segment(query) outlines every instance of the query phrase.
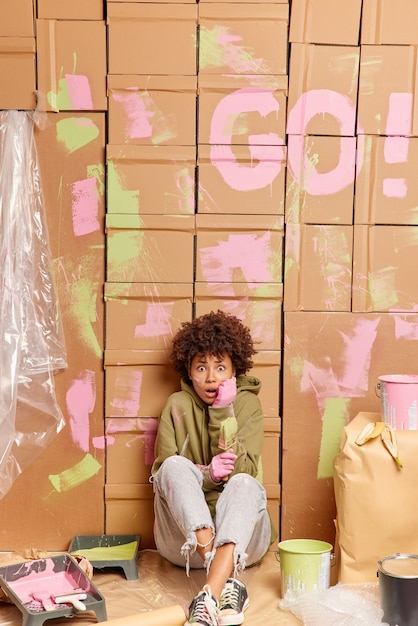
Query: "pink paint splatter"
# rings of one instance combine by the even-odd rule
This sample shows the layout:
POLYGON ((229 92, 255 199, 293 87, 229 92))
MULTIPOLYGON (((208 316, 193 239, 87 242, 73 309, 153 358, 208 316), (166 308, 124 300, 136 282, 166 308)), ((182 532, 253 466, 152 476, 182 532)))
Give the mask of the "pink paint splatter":
POLYGON ((100 224, 98 219, 99 209, 99 198, 97 190, 97 181, 95 177, 91 177, 80 181, 76 181, 72 186, 72 209, 73 231, 75 236, 85 235, 100 230, 100 224))
POLYGON ((274 282, 278 279, 272 273, 270 269, 271 257, 272 257, 270 232, 266 232, 260 235, 251 233, 229 235, 226 241, 219 241, 218 246, 200 249, 200 258, 204 279, 209 282, 233 282, 234 271, 238 270, 242 272, 246 282, 252 283, 263 282, 274 282))
POLYGON ((88 77, 83 75, 65 74, 65 78, 66 82, 72 110, 93 110, 94 108, 92 96, 88 77))
POLYGON ((172 332, 170 322, 174 304, 172 301, 167 303, 152 303, 147 305, 146 320, 144 324, 135 326, 134 338, 145 337, 156 337, 169 335, 171 338, 172 332))
POLYGON ((131 139, 140 138, 148 138, 152 137, 153 129, 150 121, 154 115, 154 113, 146 110, 145 104, 139 93, 130 93, 128 94, 114 94, 113 97, 115 101, 122 107, 125 118, 125 133, 127 137, 131 139))
POLYGON ((73 440, 84 452, 88 452, 89 448, 90 429, 89 424, 89 415, 93 410, 95 405, 96 395, 95 371, 85 370, 81 378, 74 379, 66 394, 66 404, 68 413, 70 417, 70 426, 73 440))
POLYGON ((141 370, 136 372, 132 372, 127 375, 123 375, 117 376, 115 383, 115 395, 112 399, 111 404, 113 409, 119 414, 124 417, 134 417, 138 414, 140 406, 140 399, 143 373, 141 370))

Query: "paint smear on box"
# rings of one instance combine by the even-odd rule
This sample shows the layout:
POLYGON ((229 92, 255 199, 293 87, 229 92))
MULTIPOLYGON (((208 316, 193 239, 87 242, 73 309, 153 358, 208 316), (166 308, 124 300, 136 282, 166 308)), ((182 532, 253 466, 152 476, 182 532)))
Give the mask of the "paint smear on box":
POLYGON ((84 117, 72 117, 64 119, 58 121, 56 125, 56 131, 57 141, 65 146, 66 150, 70 153, 80 149, 96 139, 100 133, 99 128, 95 125, 91 119, 84 117))
POLYGON ((142 337, 155 337, 166 336, 170 338, 173 334, 170 322, 172 318, 174 304, 172 301, 167 303, 151 303, 147 305, 146 316, 146 320, 144 324, 135 326, 134 335, 135 339, 142 337))
POLYGON ((124 119, 124 126, 125 134, 128 139, 150 139, 150 143, 154 144, 160 144, 171 140, 178 136, 175 117, 172 113, 170 116, 164 116, 161 111, 147 91, 139 92, 131 91, 131 93, 125 94, 113 93, 114 100, 121 108, 124 119))
POLYGON ((71 110, 93 110, 94 108, 92 96, 88 77, 83 75, 69 74, 65 74, 65 79, 69 98, 71 106, 70 107, 71 110))
POLYGON ((343 429, 349 420, 350 399, 344 398, 329 398, 325 400, 325 404, 322 425, 322 432, 318 466, 317 471, 317 479, 333 478, 333 465, 334 459, 339 450, 341 435, 343 429))
POLYGON ((418 341, 418 317, 413 315, 410 322, 406 317, 395 315, 393 316, 395 327, 395 336, 397 340, 402 339, 416 341, 418 341))
POLYGON ((242 36, 233 34, 230 28, 218 25, 211 29, 201 25, 200 29, 199 50, 199 66, 201 71, 213 67, 218 67, 227 68, 234 73, 243 74, 247 73, 260 75, 271 74, 271 70, 267 63, 261 58, 258 59, 254 58, 254 52, 250 47, 239 45, 242 40, 242 36))
POLYGON ((200 252, 200 258, 204 279, 208 282, 234 282, 234 271, 240 269, 247 283, 270 282, 278 282, 277 273, 279 262, 274 273, 270 270, 273 254, 271 248, 271 239, 270 232, 266 232, 261 235, 256 235, 252 233, 229 235, 226 241, 219 241, 218 246, 202 248, 200 252))
POLYGON ((96 391, 95 372, 90 370, 85 370, 79 378, 73 380, 66 394, 66 400, 67 410, 70 417, 70 426, 73 440, 83 451, 87 453, 89 449, 90 429, 89 415, 93 412, 96 400, 96 391))
POLYGON ((114 390, 114 394, 110 401, 110 405, 113 412, 122 417, 137 417, 140 407, 141 390, 143 375, 142 371, 128 372, 119 373, 115 379, 114 390))
POLYGON ((126 189, 124 178, 113 161, 108 161, 107 167, 108 185, 108 194, 107 199, 109 212, 128 214, 138 214, 140 207, 140 190, 130 190, 126 189))
POLYGON ((72 208, 73 230, 76 237, 88 234, 100 230, 100 224, 98 220, 99 206, 99 198, 97 193, 96 178, 86 178, 88 179, 76 181, 72 184, 72 208))
MULTIPOLYGON (((102 359, 102 327, 98 324, 97 299, 99 288, 103 283, 102 274, 103 254, 97 254, 84 255, 76 259, 67 258, 58 260, 57 275, 57 282, 63 317, 70 317, 69 326, 85 345, 91 349, 98 357, 102 359), (95 333, 94 325, 98 326, 98 338, 95 333)), ((105 246, 99 246, 102 250, 105 246)))
POLYGON ((53 475, 49 475, 49 479, 56 491, 60 493, 66 492, 79 486, 97 474, 102 468, 101 464, 88 452, 81 461, 72 467, 58 474, 53 475))
MULTIPOLYGON (((134 279, 138 273, 139 259, 141 259, 141 266, 147 263, 147 257, 144 245, 145 233, 138 230, 134 232, 121 232, 115 231, 108 234, 108 247, 107 251, 108 271, 108 280, 115 282, 136 282, 134 279)), ((142 279, 146 281, 145 274, 142 279)))

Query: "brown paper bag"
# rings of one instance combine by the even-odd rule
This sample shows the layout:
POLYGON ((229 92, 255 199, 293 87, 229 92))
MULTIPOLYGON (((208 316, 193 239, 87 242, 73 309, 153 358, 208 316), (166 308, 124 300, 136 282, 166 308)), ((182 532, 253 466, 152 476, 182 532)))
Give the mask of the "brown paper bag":
POLYGON ((354 442, 367 423, 381 421, 380 413, 359 413, 343 430, 340 449, 334 461, 334 485, 337 511, 336 530, 338 581, 345 583, 376 582, 378 562, 382 557, 398 553, 418 554, 418 431, 396 431, 399 458, 404 466, 400 469, 387 451, 379 436, 360 446, 354 442))

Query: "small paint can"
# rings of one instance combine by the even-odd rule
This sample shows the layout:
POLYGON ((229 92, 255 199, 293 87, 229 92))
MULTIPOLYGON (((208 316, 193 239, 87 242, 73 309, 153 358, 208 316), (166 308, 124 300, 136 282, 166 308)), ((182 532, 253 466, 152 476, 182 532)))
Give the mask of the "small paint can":
POLYGON ((384 613, 382 620, 392 626, 417 626, 418 622, 418 555, 412 554, 397 553, 383 558, 378 562, 378 572, 381 607, 384 613))

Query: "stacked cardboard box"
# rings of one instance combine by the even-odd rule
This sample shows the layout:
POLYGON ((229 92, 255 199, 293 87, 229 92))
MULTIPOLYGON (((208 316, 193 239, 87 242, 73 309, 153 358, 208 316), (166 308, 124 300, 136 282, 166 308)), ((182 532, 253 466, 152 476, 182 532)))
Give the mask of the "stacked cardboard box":
POLYGON ((417 36, 409 27, 417 8, 410 2, 393 3, 374 0, 347 0, 337 3, 327 0, 293 0, 290 21, 290 70, 288 119, 288 171, 286 195, 286 230, 284 314, 283 461, 283 499, 282 538, 310 536, 333 541, 335 509, 333 489, 333 461, 344 425, 360 411, 381 411, 375 388, 380 374, 416 372, 417 289, 412 272, 417 249, 416 182, 413 167, 416 148, 415 89, 415 67, 417 36))
MULTIPOLYGON (((38 161, 31 166, 39 169, 53 261, 67 351, 68 367, 54 377, 56 397, 67 425, 16 480, 16 484, 0 502, 1 535, 0 542, 2 550, 29 548, 65 549, 75 534, 104 533, 104 512, 103 491, 105 478, 103 341, 104 309, 102 294, 104 278, 104 253, 105 173, 104 169, 106 92, 106 34, 102 2, 97 0, 68 2, 52 0, 18 0, 12 3, 1 0, 0 49, 0 109, 23 109, 33 116, 38 161)), ((18 405, 16 424, 20 418, 18 405)))
POLYGON ((265 444, 263 452, 264 482, 266 487, 270 511, 275 523, 279 527, 280 481, 280 414, 281 330, 283 283, 284 188, 286 157, 285 132, 287 89, 287 39, 289 7, 287 3, 207 2, 203 0, 199 3, 198 141, 198 189, 196 227, 196 278, 195 289, 196 315, 220 308, 239 317, 250 329, 258 350, 252 372, 262 380, 261 400, 265 416, 265 444))
POLYGON ((108 75, 107 84, 109 104, 107 159, 107 249, 105 297, 106 317, 106 402, 107 478, 105 491, 106 513, 106 532, 111 533, 140 533, 143 547, 153 547, 153 494, 149 479, 158 417, 169 394, 178 389, 179 381, 171 371, 167 359, 171 338, 182 322, 192 320, 194 265, 197 68, 196 64, 197 8, 196 3, 122 2, 107 2, 108 48, 108 75))

